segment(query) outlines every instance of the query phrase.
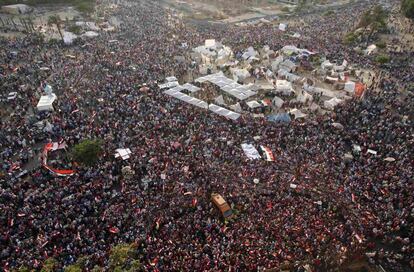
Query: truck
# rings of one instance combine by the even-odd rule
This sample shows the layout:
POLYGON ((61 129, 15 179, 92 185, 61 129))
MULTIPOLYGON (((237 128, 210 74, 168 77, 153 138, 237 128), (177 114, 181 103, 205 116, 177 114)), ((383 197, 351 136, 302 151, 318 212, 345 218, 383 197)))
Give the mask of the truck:
POLYGON ((214 193, 212 193, 211 196, 211 200, 213 203, 219 210, 224 218, 226 219, 231 217, 233 213, 231 208, 229 205, 220 194, 214 193))

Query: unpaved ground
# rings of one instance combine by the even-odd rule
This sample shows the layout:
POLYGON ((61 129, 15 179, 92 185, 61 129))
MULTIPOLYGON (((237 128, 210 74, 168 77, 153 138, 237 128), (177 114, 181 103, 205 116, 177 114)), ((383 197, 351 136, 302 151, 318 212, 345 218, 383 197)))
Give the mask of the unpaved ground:
POLYGON ((240 3, 237 1, 228 1, 208 0, 204 1, 196 0, 163 0, 163 1, 167 7, 174 9, 183 14, 184 17, 191 19, 195 19, 216 21, 220 21, 226 23, 233 23, 241 21, 279 15, 283 14, 282 8, 286 6, 293 7, 282 3, 272 3, 269 1, 257 1, 253 3, 246 1, 246 3, 240 3))

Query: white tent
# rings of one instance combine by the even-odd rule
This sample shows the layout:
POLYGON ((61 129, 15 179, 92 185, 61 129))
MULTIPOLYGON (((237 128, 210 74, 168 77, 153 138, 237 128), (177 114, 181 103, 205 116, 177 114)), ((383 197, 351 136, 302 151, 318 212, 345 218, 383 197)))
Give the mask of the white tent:
POLYGON ((273 105, 277 108, 281 108, 284 103, 284 102, 285 101, 280 98, 276 96, 275 96, 272 101, 273 105))
POLYGON ((116 149, 115 154, 115 158, 121 157, 123 161, 124 160, 129 159, 132 152, 131 151, 129 148, 119 148, 121 149, 116 149))
POLYGON ((166 80, 168 82, 174 82, 179 80, 174 76, 169 76, 171 77, 167 77, 166 80))
POLYGON ((253 47, 249 47, 243 54, 242 57, 243 59, 248 60, 252 58, 256 58, 256 57, 258 54, 257 50, 256 52, 253 47))
POLYGON ((71 45, 73 42, 78 36, 71 32, 67 32, 65 31, 63 35, 63 38, 64 44, 69 45, 71 45))
POLYGON ((283 61, 283 56, 279 56, 271 63, 272 71, 276 72, 277 70, 278 72, 279 66, 283 61))
POLYGON ((214 104, 210 104, 209 106, 209 110, 219 115, 223 116, 232 120, 237 120, 240 116, 240 114, 235 112, 233 112, 221 107, 214 104))
POLYGON ((235 81, 243 81, 252 75, 246 70, 248 69, 242 69, 234 68, 236 69, 231 69, 232 74, 235 81))
POLYGON ((229 108, 238 113, 240 113, 242 112, 242 107, 241 109, 240 103, 237 103, 233 105, 228 106, 231 107, 229 108))
POLYGON ((262 106, 263 105, 258 102, 253 100, 253 101, 246 102, 247 106, 252 109, 254 109, 262 106))
POLYGON ((276 92, 278 93, 282 93, 284 95, 289 95, 293 93, 294 91, 291 83, 285 80, 277 80, 276 83, 276 92))
POLYGON ((217 53, 217 58, 215 61, 217 65, 222 66, 228 63, 231 58, 233 54, 232 50, 229 47, 223 46, 223 48, 219 49, 217 53))
POLYGON ((349 81, 347 81, 344 86, 344 90, 350 93, 354 93, 355 91, 355 86, 356 86, 355 82, 349 81))
POLYGON ((279 66, 280 68, 289 72, 294 72, 296 69, 296 64, 289 60, 286 60, 281 63, 280 64, 279 66))
POLYGON ((219 105, 225 105, 225 103, 222 95, 219 96, 215 98, 215 103, 219 105))
POLYGON ((377 46, 374 44, 372 44, 368 46, 364 51, 365 54, 368 55, 369 55, 376 52, 377 50, 377 46))
POLYGON ((333 65, 334 66, 329 60, 325 60, 321 65, 322 69, 327 70, 333 69, 333 65))
POLYGON ((198 78, 194 81, 202 83, 207 81, 212 83, 220 87, 221 90, 235 97, 240 100, 243 100, 248 98, 254 95, 256 95, 256 92, 253 92, 251 86, 247 85, 242 85, 224 76, 223 72, 217 72, 219 73, 212 74, 198 78))
POLYGON ((15 100, 17 97, 17 92, 10 92, 8 95, 7 99, 8 101, 15 100))
POLYGON ((281 49, 282 54, 290 55, 294 53, 299 53, 300 51, 300 49, 295 46, 289 45, 285 46, 281 49))
POLYGON ((162 89, 175 87, 180 85, 179 84, 176 80, 175 82, 166 82, 168 83, 158 85, 159 88, 162 89))
POLYGON ((336 65, 333 67, 334 71, 339 72, 343 72, 346 68, 348 64, 348 63, 345 59, 342 64, 338 66, 336 65))
POLYGON ((324 107, 330 110, 332 110, 339 104, 343 102, 344 101, 338 98, 335 97, 331 99, 324 102, 324 107))
POLYGON ((81 36, 89 38, 94 38, 100 35, 96 32, 92 31, 88 31, 86 32, 81 36))
POLYGON ((302 91, 299 91, 295 100, 301 103, 312 102, 313 100, 313 96, 305 91, 301 90, 302 91))
POLYGON ((295 118, 295 119, 304 118, 308 115, 307 114, 303 113, 299 110, 295 108, 293 109, 292 109, 288 112, 296 117, 295 118))
POLYGON ((189 92, 194 93, 202 89, 200 89, 200 88, 189 83, 184 83, 186 84, 182 85, 182 88, 184 88, 184 90, 188 90, 189 92))
POLYGON ((280 29, 278 30, 285 31, 286 31, 287 27, 287 24, 281 23, 280 23, 278 28, 280 29))
POLYGON ((210 48, 214 47, 216 46, 216 42, 215 39, 206 39, 205 42, 205 47, 210 48))
POLYGON ((279 74, 277 75, 285 78, 290 82, 295 82, 300 80, 302 78, 300 77, 299 76, 289 72, 283 69, 279 69, 277 73, 279 74))
POLYGON ((57 98, 56 95, 52 93, 53 94, 42 96, 41 97, 37 105, 37 109, 40 111, 50 111, 54 110, 53 105, 53 103, 56 99, 57 98))
POLYGON ((173 88, 166 91, 164 91, 164 93, 189 104, 205 109, 208 109, 208 105, 206 102, 193 97, 192 97, 180 92, 180 91, 184 89, 182 86, 177 86, 173 88))

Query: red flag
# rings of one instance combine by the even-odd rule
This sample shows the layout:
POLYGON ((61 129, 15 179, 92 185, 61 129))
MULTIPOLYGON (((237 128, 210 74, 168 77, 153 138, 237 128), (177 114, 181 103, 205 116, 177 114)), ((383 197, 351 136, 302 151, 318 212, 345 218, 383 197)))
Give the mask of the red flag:
POLYGON ((110 229, 109 227, 109 232, 114 233, 112 234, 116 234, 119 233, 119 229, 116 227, 111 227, 110 229))

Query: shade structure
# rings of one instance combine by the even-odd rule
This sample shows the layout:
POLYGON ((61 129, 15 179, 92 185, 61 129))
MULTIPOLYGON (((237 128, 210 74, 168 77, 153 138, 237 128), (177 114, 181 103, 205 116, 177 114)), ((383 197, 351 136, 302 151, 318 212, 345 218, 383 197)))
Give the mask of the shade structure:
POLYGON ((42 96, 41 97, 37 105, 37 109, 40 111, 52 111, 54 110, 53 105, 53 103, 56 99, 57 98, 55 94, 51 93, 53 94, 42 96))

